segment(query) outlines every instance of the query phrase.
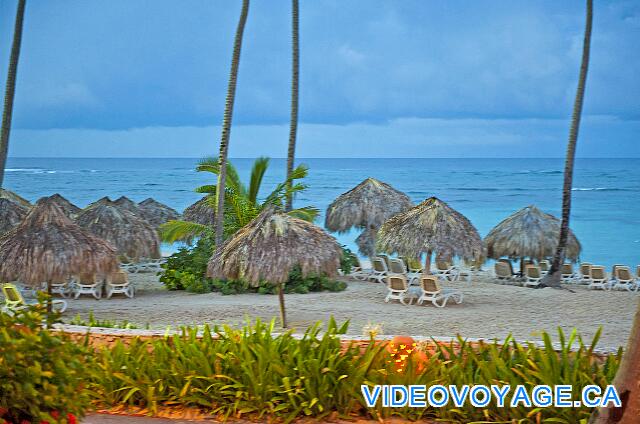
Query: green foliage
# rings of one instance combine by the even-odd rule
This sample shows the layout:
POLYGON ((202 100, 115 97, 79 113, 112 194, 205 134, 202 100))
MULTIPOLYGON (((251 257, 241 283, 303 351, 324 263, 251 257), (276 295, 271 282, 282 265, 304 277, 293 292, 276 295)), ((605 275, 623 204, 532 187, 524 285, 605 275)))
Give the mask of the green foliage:
MULTIPOLYGON (((138 329, 138 326, 125 320, 121 321, 117 321, 100 319, 95 318, 93 311, 90 311, 88 315, 87 320, 82 319, 82 318, 78 313, 73 319, 69 321, 69 324, 90 327, 110 328, 127 329, 138 329)), ((144 327, 149 329, 149 323, 144 327)))
MULTIPOLYGON (((307 186, 297 181, 305 178, 308 174, 308 169, 304 164, 295 168, 290 178, 278 184, 273 191, 266 196, 262 202, 257 198, 261 185, 269 164, 269 158, 261 157, 256 159, 252 168, 248 187, 243 184, 234 166, 228 161, 225 195, 224 226, 225 238, 233 235, 257 216, 265 206, 272 205, 279 209, 283 209, 287 196, 296 194, 305 190, 307 186)), ((182 221, 170 221, 160 227, 161 238, 165 241, 172 242, 179 240, 190 240, 213 230, 201 224, 182 221)), ((307 206, 288 212, 293 216, 312 222, 320 213, 315 207, 307 206)), ((197 171, 218 175, 220 169, 217 158, 204 158, 197 167, 197 171)), ((213 215, 215 208, 214 200, 217 188, 215 184, 209 184, 196 188, 196 192, 207 194, 212 201, 206 203, 213 215)))
POLYGON ((189 284, 195 284, 194 279, 204 281, 206 273, 207 263, 213 252, 215 245, 212 234, 207 234, 196 242, 195 246, 191 248, 181 248, 167 259, 166 263, 162 265, 163 271, 161 271, 159 280, 170 290, 185 290, 189 284))
MULTIPOLYGON (((285 284, 285 293, 292 293, 305 294, 311 292, 329 291, 333 292, 342 291, 347 287, 346 283, 330 279, 323 275, 317 275, 313 274, 303 277, 300 268, 296 266, 289 275, 289 279, 285 284)), ((263 282, 258 289, 258 293, 269 294, 273 294, 277 293, 277 286, 267 282, 263 282)))
POLYGON ((89 363, 86 349, 70 340, 68 336, 63 333, 49 331, 43 327, 43 310, 34 307, 19 311, 13 316, 0 312, 0 419, 13 423, 47 421, 51 423, 69 423, 68 414, 81 417, 89 406, 88 392, 83 387, 88 376, 87 369, 89 363))
POLYGON ((529 344, 521 345, 510 339, 505 345, 492 343, 473 346, 460 339, 459 346, 443 345, 422 359, 413 354, 405 372, 398 373, 384 345, 372 343, 363 349, 356 345, 343 349, 338 336, 346 332, 347 324, 339 326, 331 319, 324 333, 318 324, 306 331, 302 338, 295 338, 291 331, 278 335, 273 335, 274 321, 269 326, 259 322, 239 330, 228 327, 205 327, 201 338, 197 337, 197 329, 184 329, 181 335, 150 341, 135 340, 129 347, 119 344, 113 349, 99 352, 89 386, 96 399, 107 406, 132 405, 147 408, 152 413, 162 404, 198 407, 227 417, 278 418, 288 421, 305 416, 323 418, 336 413, 342 417, 366 414, 375 419, 382 419, 394 415, 408 420, 431 419, 447 422, 507 422, 534 423, 541 422, 576 423, 589 416, 590 408, 497 408, 494 403, 483 409, 467 405, 460 408, 383 408, 379 405, 367 410, 360 388, 362 384, 399 384, 403 385, 522 384, 529 389, 538 384, 572 384, 577 393, 585 384, 596 384, 603 387, 613 380, 622 352, 602 360, 592 356, 592 347, 586 347, 574 331, 567 341, 561 331, 561 351, 556 352, 547 333, 543 335, 544 345, 529 344))
POLYGON ((357 258, 355 254, 348 248, 344 245, 342 245, 342 255, 341 259, 340 268, 345 276, 351 273, 352 269, 358 265, 357 258))

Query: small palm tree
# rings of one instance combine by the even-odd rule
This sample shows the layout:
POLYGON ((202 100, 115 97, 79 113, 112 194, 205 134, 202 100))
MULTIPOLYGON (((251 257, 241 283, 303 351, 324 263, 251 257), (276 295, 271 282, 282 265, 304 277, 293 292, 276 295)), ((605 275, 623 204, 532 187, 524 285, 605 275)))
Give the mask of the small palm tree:
MULTIPOLYGON (((299 181, 307 176, 308 168, 304 165, 297 166, 284 182, 280 183, 261 201, 258 197, 264 176, 269 167, 269 158, 261 157, 254 161, 250 176, 249 185, 245 186, 240 179, 237 171, 233 165, 228 162, 226 167, 227 183, 225 190, 225 207, 223 227, 225 237, 232 235, 251 221, 268 205, 272 205, 279 209, 283 209, 287 197, 295 193, 305 190, 307 186, 299 181)), ((174 220, 168 222, 160 227, 161 238, 167 242, 174 242, 180 240, 189 240, 203 235, 214 230, 206 225, 185 221, 174 220)), ((216 175, 220 174, 219 160, 215 158, 204 158, 199 164, 196 169, 201 172, 208 172, 216 175)), ((289 214, 308 221, 313 221, 320 212, 312 206, 289 210, 289 214)), ((216 199, 218 191, 216 185, 205 185, 197 188, 195 192, 206 193, 212 214, 216 207, 216 199)))
POLYGON ((565 162, 563 191, 562 212, 562 218, 558 244, 548 276, 543 282, 547 286, 560 287, 561 276, 560 274, 561 266, 565 259, 565 254, 569 232, 569 227, 571 208, 573 175, 575 158, 575 154, 583 104, 588 67, 590 50, 593 8, 591 0, 587 0, 587 15, 583 47, 582 59, 576 96, 573 111, 565 162))
POLYGON ((17 73, 21 44, 24 16, 26 4, 26 0, 19 0, 18 3, 14 28, 14 33, 7 77, 4 104, 0 134, 0 188, 3 187, 4 174, 8 153, 8 149, 11 125, 17 73))
POLYGON ((221 188, 220 192, 215 196, 216 212, 215 239, 217 245, 222 243, 224 236, 224 208, 225 196, 220 193, 225 193, 228 149, 237 81, 238 70, 244 30, 247 18, 249 6, 249 0, 243 0, 241 13, 235 36, 231 68, 225 105, 225 109, 223 119, 219 158, 219 169, 217 186, 221 188))

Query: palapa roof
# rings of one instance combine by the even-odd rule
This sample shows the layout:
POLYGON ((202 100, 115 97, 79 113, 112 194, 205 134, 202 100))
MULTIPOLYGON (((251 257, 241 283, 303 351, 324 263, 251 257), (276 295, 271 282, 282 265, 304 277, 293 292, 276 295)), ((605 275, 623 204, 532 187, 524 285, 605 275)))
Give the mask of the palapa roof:
POLYGON ((375 246, 376 242, 377 229, 365 229, 355 240, 358 247, 359 253, 363 255, 368 257, 372 257, 376 255, 376 250, 375 246))
POLYGON ((180 216, 178 212, 170 207, 151 198, 149 198, 137 204, 141 214, 149 223, 155 227, 157 227, 165 223, 170 220, 176 220, 180 218, 180 216))
POLYGON ((450 260, 456 257, 474 260, 483 256, 483 246, 481 238, 476 229, 466 217, 436 197, 431 197, 409 210, 393 217, 383 224, 378 232, 377 241, 378 250, 389 253, 397 253, 402 256, 417 257, 430 251, 435 252, 438 260, 450 260))
POLYGON ((64 280, 70 276, 85 273, 103 275, 117 270, 118 266, 115 249, 107 242, 86 232, 68 218, 51 198, 43 198, 38 201, 20 225, 0 238, 0 281, 19 281, 33 285, 38 285, 44 282, 54 282, 64 280))
POLYGON ((8 199, 9 200, 19 204, 23 206, 24 207, 29 208, 32 206, 30 202, 25 199, 17 194, 11 191, 4 189, 0 188, 0 198, 8 199))
POLYGON ((111 204, 114 202, 107 196, 105 196, 88 205, 83 209, 87 209, 97 205, 106 204, 111 204))
POLYGON ((215 225, 215 197, 212 195, 207 195, 185 209, 183 213, 183 221, 194 222, 199 224, 211 226, 215 225))
POLYGON ((267 207, 256 218, 217 248, 209 261, 207 275, 212 278, 243 279, 254 285, 262 281, 268 281, 275 284, 287 281, 291 270, 298 265, 304 276, 314 273, 323 273, 329 276, 335 276, 340 265, 342 250, 336 239, 316 225, 280 212, 275 212, 272 207, 267 207))
POLYGON ((408 196, 402 192, 385 183, 373 178, 368 178, 350 190, 342 194, 328 206, 325 219, 325 227, 331 232, 347 232, 351 227, 364 228, 379 228, 386 220, 395 215, 411 208, 413 204, 408 196))
POLYGON ((20 204, 4 198, 0 198, 0 235, 1 235, 11 230, 19 225, 27 215, 30 210, 20 204))
POLYGON ((71 219, 74 219, 81 210, 81 209, 59 194, 57 192, 51 196, 47 197, 60 208, 65 215, 71 219))
MULTIPOLYGON (((559 219, 550 214, 543 212, 535 206, 531 205, 516 212, 502 221, 486 236, 485 241, 488 257, 496 259, 506 256, 513 258, 526 257, 539 260, 554 256, 557 246, 561 223, 559 219)), ((581 246, 574 233, 570 230, 567 246, 566 257, 572 260, 577 260, 581 251, 581 246)))
POLYGON ((148 258, 160 258, 160 243, 155 228, 145 220, 124 209, 119 207, 113 202, 103 201, 87 208, 80 213, 76 219, 77 224, 95 235, 108 241, 115 247, 119 255, 124 255, 131 259, 148 258))
POLYGON ((141 215, 141 213, 138 204, 133 201, 125 196, 122 196, 112 202, 119 207, 132 213, 137 215, 141 215))

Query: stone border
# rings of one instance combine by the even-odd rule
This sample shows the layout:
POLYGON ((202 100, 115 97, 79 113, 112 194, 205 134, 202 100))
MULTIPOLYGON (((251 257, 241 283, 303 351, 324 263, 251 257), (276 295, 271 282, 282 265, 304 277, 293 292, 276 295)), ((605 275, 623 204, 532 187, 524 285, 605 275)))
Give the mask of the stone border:
MULTIPOLYGON (((62 324, 55 324, 54 330, 63 332, 69 335, 75 340, 83 339, 88 335, 90 345, 95 347, 112 346, 119 340, 127 346, 135 337, 144 340, 151 340, 180 335, 183 331, 170 329, 166 330, 128 329, 107 328, 62 324)), ((458 345, 458 337, 438 337, 410 336, 418 343, 433 344, 458 345)), ((341 345, 346 348, 352 343, 364 348, 370 343, 370 339, 362 336, 340 335, 341 345)), ((594 348, 594 356, 603 357, 617 353, 618 348, 594 348)), ((488 344, 493 344, 495 340, 479 338, 468 338, 463 340, 472 345, 481 343, 488 344)), ((393 339, 394 335, 381 335, 375 337, 375 342, 387 342, 393 339)), ((545 347, 541 341, 521 343, 532 343, 540 347, 545 347)), ((555 350, 560 350, 560 345, 554 342, 553 346, 555 350)), ((293 334, 293 338, 302 338, 302 334, 293 334)), ((274 337, 282 333, 273 332, 274 337)), ((212 337, 217 338, 217 334, 212 337)))

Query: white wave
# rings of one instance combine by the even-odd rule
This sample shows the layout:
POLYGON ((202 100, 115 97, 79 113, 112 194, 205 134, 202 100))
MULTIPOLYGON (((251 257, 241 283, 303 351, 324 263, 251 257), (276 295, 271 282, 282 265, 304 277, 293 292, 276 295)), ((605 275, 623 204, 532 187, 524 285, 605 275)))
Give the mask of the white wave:
POLYGON ((604 187, 596 187, 594 188, 572 188, 572 191, 598 191, 609 190, 608 188, 604 187))
POLYGON ((34 173, 39 172, 43 172, 44 170, 45 169, 35 168, 7 168, 6 167, 5 172, 30 172, 34 173))

